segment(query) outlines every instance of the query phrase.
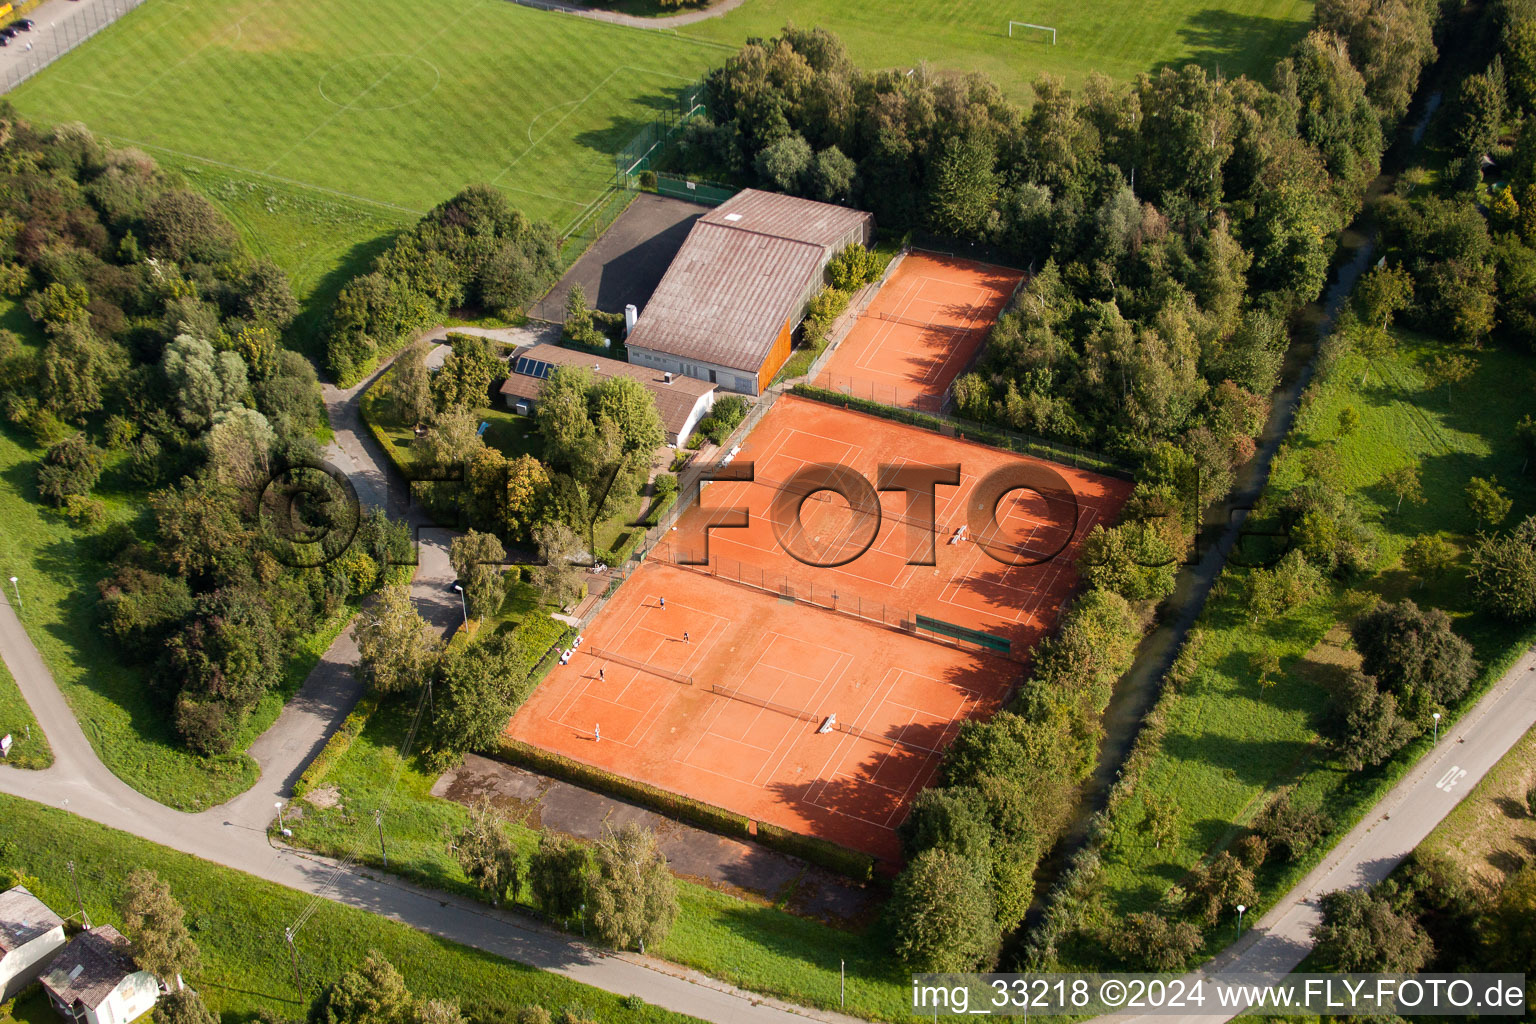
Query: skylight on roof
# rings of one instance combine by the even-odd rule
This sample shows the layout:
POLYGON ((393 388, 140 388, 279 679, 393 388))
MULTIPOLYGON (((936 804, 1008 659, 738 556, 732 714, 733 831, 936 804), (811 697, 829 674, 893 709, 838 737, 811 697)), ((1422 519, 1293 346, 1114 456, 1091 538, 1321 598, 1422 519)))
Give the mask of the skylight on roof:
POLYGON ((734 222, 742 219, 742 215, 735 213, 729 213, 724 215, 725 220, 734 222))

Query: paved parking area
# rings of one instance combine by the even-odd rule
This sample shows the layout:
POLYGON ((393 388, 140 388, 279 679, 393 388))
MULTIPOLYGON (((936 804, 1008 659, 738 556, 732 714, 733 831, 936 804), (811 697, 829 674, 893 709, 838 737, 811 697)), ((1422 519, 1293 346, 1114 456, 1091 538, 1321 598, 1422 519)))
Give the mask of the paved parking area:
POLYGON ((618 314, 631 302, 642 311, 696 220, 710 207, 641 192, 626 210, 554 286, 549 293, 528 311, 532 318, 563 323, 570 286, 579 282, 591 307, 618 314))
POLYGON ((144 0, 49 0, 27 15, 36 25, 31 31, 21 33, 6 46, 0 48, 0 91, 9 91, 73 48, 139 5, 144 0))

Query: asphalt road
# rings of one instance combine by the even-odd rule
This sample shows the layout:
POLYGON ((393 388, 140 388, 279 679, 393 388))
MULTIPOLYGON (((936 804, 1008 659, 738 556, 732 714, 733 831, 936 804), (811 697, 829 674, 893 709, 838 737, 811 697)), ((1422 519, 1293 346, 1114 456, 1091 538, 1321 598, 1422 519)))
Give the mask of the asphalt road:
MULTIPOLYGON (((1382 881, 1411 852, 1527 731, 1536 726, 1536 652, 1534 648, 1523 656, 1461 721, 1443 732, 1439 744, 1416 765, 1313 870, 1230 947, 1199 971, 1199 976, 1220 980, 1241 975, 1249 983, 1256 977, 1279 978, 1293 971, 1312 948, 1311 930, 1321 921, 1319 898, 1334 891, 1367 887, 1382 881)), ((1234 1013, 1180 1016, 1115 1015, 1101 1020, 1216 1024, 1234 1017, 1234 1013)))

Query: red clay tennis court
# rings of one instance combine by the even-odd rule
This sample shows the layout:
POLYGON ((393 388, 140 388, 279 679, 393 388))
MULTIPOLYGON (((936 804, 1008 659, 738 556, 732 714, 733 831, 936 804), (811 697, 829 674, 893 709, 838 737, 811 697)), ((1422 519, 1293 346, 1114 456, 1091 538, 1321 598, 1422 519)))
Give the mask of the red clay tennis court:
MULTIPOLYGON (((705 485, 698 505, 688 511, 652 556, 676 562, 703 562, 705 517, 711 508, 745 507, 751 520, 746 528, 715 528, 708 536, 708 573, 895 625, 921 615, 1009 640, 1014 653, 1022 657, 1056 620, 1060 608, 1077 583, 1075 565, 1082 540, 1095 525, 1112 525, 1133 487, 1128 481, 1035 459, 789 394, 782 397, 745 439, 735 462, 754 462, 755 483, 719 481, 705 485), (781 547, 770 513, 775 494, 802 466, 841 462, 873 482, 880 464, 919 466, 960 465, 960 484, 936 487, 934 565, 911 565, 912 530, 927 525, 907 513, 904 494, 880 493, 881 523, 872 546, 863 555, 835 569, 806 565, 781 547), (995 507, 1010 547, 1041 564, 1004 564, 982 549, 971 532, 956 536, 968 515, 978 482, 996 468, 1023 464, 1055 470, 1070 488, 1073 507, 1026 490, 1013 490, 995 507)), ((830 493, 805 501, 800 514, 808 536, 822 553, 834 552, 855 533, 855 521, 844 499, 830 493)))
POLYGON ((951 382, 968 366, 1024 275, 1019 271, 923 251, 908 252, 842 341, 814 384, 883 403, 933 411, 940 408, 951 382))
POLYGON ((934 779, 941 754, 965 719, 995 712, 1020 674, 1017 663, 970 652, 656 561, 647 561, 624 582, 591 626, 567 665, 557 666, 508 724, 509 736, 589 764, 804 834, 814 835, 895 863, 901 858, 895 831, 915 794, 934 779), (837 726, 821 730, 830 715, 837 726))

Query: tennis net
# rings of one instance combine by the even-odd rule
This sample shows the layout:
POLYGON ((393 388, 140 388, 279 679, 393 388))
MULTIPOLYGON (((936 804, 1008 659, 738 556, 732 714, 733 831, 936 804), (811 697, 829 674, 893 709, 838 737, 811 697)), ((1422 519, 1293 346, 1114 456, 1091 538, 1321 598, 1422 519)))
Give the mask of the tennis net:
POLYGON ((578 649, 591 656, 620 664, 686 685, 695 685, 691 675, 670 670, 593 646, 578 649))
POLYGON ((824 720, 824 716, 819 716, 814 713, 776 703, 736 689, 711 683, 711 692, 716 695, 739 701, 805 721, 819 724, 824 720))
MULTIPOLYGON (((736 689, 711 683, 710 693, 745 703, 803 721, 819 725, 824 722, 828 716, 790 707, 736 689)), ((893 738, 869 731, 841 721, 833 722, 833 730, 863 738, 892 747, 900 747, 928 755, 940 755, 942 751, 898 738, 893 738)))

